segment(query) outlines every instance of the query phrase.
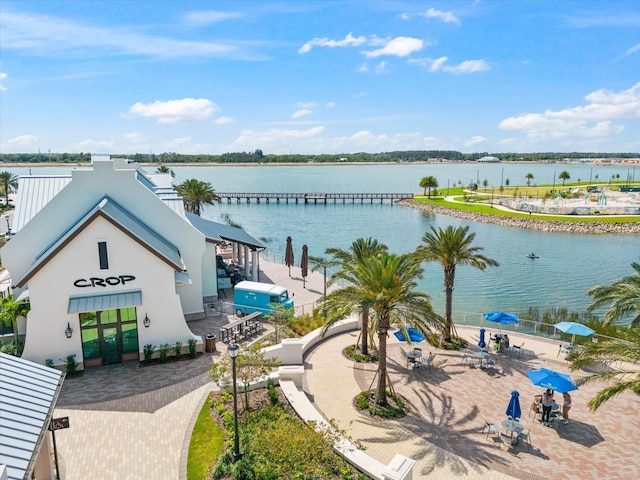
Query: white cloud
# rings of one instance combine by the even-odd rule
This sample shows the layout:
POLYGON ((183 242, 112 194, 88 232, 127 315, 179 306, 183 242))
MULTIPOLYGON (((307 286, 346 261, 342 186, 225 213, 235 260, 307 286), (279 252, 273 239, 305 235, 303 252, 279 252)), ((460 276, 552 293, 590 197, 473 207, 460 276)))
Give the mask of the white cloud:
POLYGON ((385 73, 386 69, 387 63, 383 61, 382 61, 378 63, 375 68, 375 72, 376 74, 380 74, 385 73))
POLYGON ((108 152, 113 151, 115 144, 113 141, 107 140, 102 140, 86 139, 74 144, 65 150, 67 151, 76 152, 108 152))
POLYGON ((302 109, 293 113, 291 116, 292 119, 299 118, 305 116, 310 115, 314 112, 312 110, 308 109, 302 109))
POLYGON ((335 102, 334 102, 330 101, 332 102, 328 102, 324 105, 328 108, 332 108, 336 106, 335 102))
POLYGON ((175 138, 169 141, 164 143, 163 146, 167 151, 178 151, 184 146, 189 144, 192 140, 192 136, 185 136, 183 137, 175 138))
POLYGON ((615 59, 614 58, 614 62, 616 62, 629 56, 638 51, 640 51, 640 43, 639 43, 634 46, 628 49, 615 59))
POLYGON ((0 91, 6 91, 6 87, 4 87, 3 83, 6 78, 7 78, 7 74, 3 72, 0 72, 0 91))
POLYGON ((624 130, 624 126, 613 124, 615 120, 630 118, 635 119, 640 118, 640 82, 628 89, 620 92, 613 92, 602 89, 585 95, 586 105, 568 108, 556 111, 547 110, 543 113, 528 113, 513 117, 506 118, 499 123, 499 129, 523 132, 530 140, 555 139, 570 137, 586 138, 607 137, 620 133, 624 130))
POLYGON ((128 132, 123 135, 123 139, 128 142, 134 144, 148 143, 153 139, 153 135, 143 133, 139 132, 128 132))
POLYGON ((235 123, 236 120, 234 119, 235 118, 222 116, 215 119, 214 118, 214 123, 218 125, 222 125, 235 123))
POLYGON ((457 74, 466 74, 489 70, 491 68, 486 61, 482 59, 464 61, 456 65, 449 65, 445 64, 450 60, 447 56, 445 56, 435 59, 428 58, 414 59, 409 60, 410 63, 416 63, 428 67, 431 72, 436 72, 440 71, 457 74))
POLYGON ((312 50, 313 47, 327 47, 331 48, 342 47, 356 47, 366 43, 366 38, 363 36, 354 37, 350 31, 343 40, 332 40, 325 37, 316 37, 311 40, 298 49, 298 53, 307 53, 312 50))
POLYGON ((171 100, 165 102, 157 101, 149 104, 135 103, 123 117, 148 117, 157 118, 157 123, 162 124, 175 124, 183 122, 202 120, 208 118, 218 107, 208 99, 183 98, 185 99, 171 100))
POLYGON ((498 144, 504 146, 512 146, 518 144, 519 140, 517 138, 511 137, 510 138, 506 138, 499 141, 498 144))
POLYGON ((231 12, 209 11, 193 11, 195 12, 190 12, 184 15, 183 19, 185 23, 198 27, 205 26, 229 20, 237 19, 243 16, 240 12, 231 12))
POLYGON ((317 102, 299 102, 296 104, 298 108, 305 109, 310 109, 315 108, 319 105, 318 104, 317 102))
POLYGON ((423 16, 427 18, 434 18, 439 20, 445 23, 452 23, 458 25, 460 24, 460 20, 451 12, 447 12, 431 8, 430 7, 427 11, 421 14, 418 14, 419 16, 423 16))
POLYGON ((25 134, 9 139, 7 143, 9 147, 13 150, 23 148, 36 146, 39 139, 40 138, 36 136, 31 134, 25 134))
POLYGON ((408 37, 398 37, 386 40, 383 47, 378 49, 363 52, 367 58, 374 58, 385 55, 403 57, 407 56, 414 52, 422 49, 424 45, 424 41, 416 38, 408 37))
POLYGON ((487 138, 486 138, 482 136, 474 136, 472 137, 466 141, 462 144, 466 147, 470 147, 487 141, 487 138))
POLYGON ((362 63, 358 68, 358 72, 362 73, 366 73, 368 71, 368 67, 367 63, 362 63))
POLYGON ((260 148, 266 151, 275 151, 285 149, 288 151, 295 142, 300 140, 306 143, 310 140, 320 135, 324 130, 324 126, 318 126, 304 130, 293 129, 289 130, 281 129, 256 130, 248 129, 241 132, 232 145, 228 146, 228 151, 235 151, 250 150, 260 148))
POLYGON ((165 58, 207 56, 247 56, 237 44, 178 40, 164 36, 143 34, 125 27, 115 28, 107 28, 82 22, 78 22, 55 16, 8 12, 4 11, 2 15, 3 39, 3 48, 30 52, 37 55, 62 55, 66 54, 74 56, 81 54, 88 58, 99 58, 116 53, 127 55, 160 57, 165 58))

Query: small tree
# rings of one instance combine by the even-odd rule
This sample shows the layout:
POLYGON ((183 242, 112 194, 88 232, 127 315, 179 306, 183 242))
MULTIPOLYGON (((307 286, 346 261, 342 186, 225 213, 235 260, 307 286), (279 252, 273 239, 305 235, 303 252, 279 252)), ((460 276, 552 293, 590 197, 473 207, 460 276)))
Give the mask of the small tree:
POLYGON ((438 181, 434 176, 425 176, 420 180, 420 184, 418 185, 424 189, 424 193, 426 196, 426 190, 429 189, 429 196, 430 198, 431 190, 438 187, 439 186, 438 181))
MULTIPOLYGON (((278 359, 266 359, 260 343, 256 342, 242 349, 236 359, 236 372, 237 378, 243 387, 245 410, 249 410, 249 395, 251 382, 258 380, 262 377, 268 375, 274 368, 278 367, 281 363, 278 359)), ((232 360, 227 353, 221 360, 213 365, 209 372, 211 378, 216 381, 222 378, 230 378, 232 375, 232 360)))
POLYGON ((568 171, 563 171, 559 174, 558 178, 562 180, 563 182, 563 186, 565 185, 565 181, 568 179, 570 179, 570 175, 568 171))
POLYGON ((17 321, 18 317, 27 315, 30 309, 30 304, 22 301, 18 302, 12 294, 3 298, 0 302, 0 322, 4 323, 4 324, 13 328, 14 340, 16 347, 18 344, 18 330, 17 321))
POLYGON ((535 176, 531 173, 527 173, 525 177, 527 186, 529 187, 531 183, 531 181, 534 177, 535 176))
POLYGON ((487 188, 489 184, 489 183, 488 179, 485 178, 482 183, 485 190, 485 192, 487 188))
POLYGON ((13 173, 6 171, 2 171, 4 172, 0 172, 0 187, 5 197, 5 201, 7 206, 9 205, 9 193, 13 191, 17 190, 19 182, 19 177, 13 173))
POLYGON ((272 313, 265 315, 265 318, 274 325, 275 340, 275 344, 280 343, 282 328, 288 325, 293 315, 292 309, 283 304, 275 303, 269 304, 272 313))

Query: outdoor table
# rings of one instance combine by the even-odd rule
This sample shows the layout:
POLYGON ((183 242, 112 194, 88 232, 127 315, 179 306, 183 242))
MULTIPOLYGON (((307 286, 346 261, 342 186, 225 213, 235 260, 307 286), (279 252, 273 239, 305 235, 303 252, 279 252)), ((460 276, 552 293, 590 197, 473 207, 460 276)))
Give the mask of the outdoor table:
POLYGON ((479 368, 484 368, 483 359, 485 359, 489 358, 489 356, 488 352, 484 351, 478 351, 480 352, 475 352, 473 356, 480 359, 480 363, 479 368))
POLYGON ((407 359, 408 363, 410 363, 414 362, 420 358, 422 357, 422 352, 418 350, 413 350, 407 353, 407 359))
MULTIPOLYGON (((508 433, 510 433, 511 438, 513 438, 513 433, 520 433, 524 431, 524 427, 521 423, 516 420, 510 420, 509 419, 502 421, 502 425, 508 433)), ((518 445, 518 439, 517 435, 513 442, 512 440, 512 445, 518 445)))

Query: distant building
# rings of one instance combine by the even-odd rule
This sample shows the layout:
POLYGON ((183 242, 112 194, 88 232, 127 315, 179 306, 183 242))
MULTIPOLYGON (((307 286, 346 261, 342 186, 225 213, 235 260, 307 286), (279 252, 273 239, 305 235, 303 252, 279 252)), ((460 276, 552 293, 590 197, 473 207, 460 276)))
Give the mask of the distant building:
POLYGON ((484 163, 500 163, 500 159, 496 157, 492 156, 487 156, 477 159, 477 162, 484 163))

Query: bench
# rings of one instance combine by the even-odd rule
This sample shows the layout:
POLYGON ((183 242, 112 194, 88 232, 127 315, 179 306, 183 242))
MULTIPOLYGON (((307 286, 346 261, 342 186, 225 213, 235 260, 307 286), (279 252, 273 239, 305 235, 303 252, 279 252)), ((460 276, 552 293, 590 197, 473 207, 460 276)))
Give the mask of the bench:
POLYGON ((262 313, 258 312, 254 312, 231 323, 220 328, 219 331, 220 341, 227 343, 230 341, 237 343, 240 338, 245 339, 249 336, 255 334, 261 327, 261 321, 262 313))

